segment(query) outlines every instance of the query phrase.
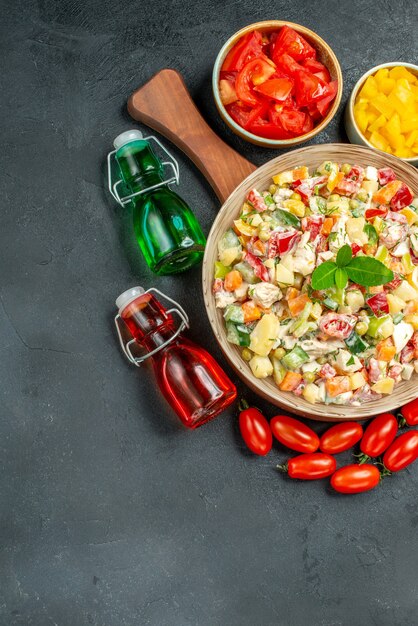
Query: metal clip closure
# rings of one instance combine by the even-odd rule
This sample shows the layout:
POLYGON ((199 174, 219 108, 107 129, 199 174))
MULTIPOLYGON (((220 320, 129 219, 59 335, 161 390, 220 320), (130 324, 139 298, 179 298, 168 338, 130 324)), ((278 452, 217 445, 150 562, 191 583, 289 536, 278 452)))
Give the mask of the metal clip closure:
POLYGON ((173 156, 155 136, 144 137, 142 141, 155 141, 165 154, 169 157, 170 161, 164 161, 161 163, 163 167, 167 167, 172 170, 172 175, 167 177, 161 182, 131 194, 120 197, 119 191, 120 185, 124 185, 123 181, 120 179, 114 182, 113 178, 112 169, 113 157, 117 150, 114 150, 108 153, 107 158, 108 190, 119 205, 124 206, 133 200, 132 199, 147 192, 165 185, 174 184, 179 184, 179 168, 178 163, 173 156))
POLYGON ((121 348, 129 362, 138 367, 146 360, 154 355, 167 346, 182 332, 187 328, 189 328, 189 319, 183 308, 174 300, 167 296, 156 288, 149 288, 140 296, 153 292, 157 294, 162 298, 175 305, 175 307, 171 308, 166 311, 166 315, 175 313, 180 317, 181 323, 173 335, 169 339, 152 351, 140 357, 135 357, 131 351, 131 346, 134 345, 139 346, 138 342, 134 339, 125 342, 122 333, 121 324, 123 324, 122 328, 126 331, 126 327, 119 313, 114 318, 116 328, 121 348))

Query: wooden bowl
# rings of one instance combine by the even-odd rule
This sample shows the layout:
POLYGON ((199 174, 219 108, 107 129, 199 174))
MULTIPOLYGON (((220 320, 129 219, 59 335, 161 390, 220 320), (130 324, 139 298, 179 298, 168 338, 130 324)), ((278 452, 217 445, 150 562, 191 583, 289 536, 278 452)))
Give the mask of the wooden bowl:
POLYGON ((378 168, 390 166, 400 178, 410 186, 414 193, 418 195, 418 171, 409 164, 395 157, 369 148, 347 144, 323 144, 298 149, 287 153, 268 162, 253 172, 239 185, 222 206, 214 222, 208 237, 203 263, 202 276, 204 299, 209 320, 216 338, 224 354, 231 365, 246 384, 256 393, 273 404, 303 416, 322 421, 341 421, 353 419, 367 419, 380 413, 392 410, 416 398, 418 394, 417 379, 414 374, 410 381, 403 381, 396 386, 394 393, 358 407, 318 404, 312 405, 302 397, 297 397, 291 393, 280 391, 271 377, 267 379, 255 379, 248 364, 240 357, 240 349, 227 341, 222 311, 216 308, 212 288, 214 269, 214 263, 217 259, 217 244, 225 230, 231 226, 232 220, 237 218, 247 193, 253 186, 262 191, 268 187, 274 174, 303 165, 310 167, 316 166, 325 160, 358 164, 363 166, 370 165, 378 168))
POLYGON ((298 145, 311 139, 325 129, 335 115, 341 100, 343 89, 343 82, 341 69, 338 60, 329 45, 318 35, 306 27, 290 22, 278 20, 269 20, 252 24, 243 28, 230 37, 219 52, 214 65, 212 77, 212 86, 215 102, 220 116, 231 130, 245 140, 262 147, 282 149, 298 145), (249 132, 237 124, 230 116, 226 110, 220 98, 219 89, 219 77, 222 65, 226 56, 230 50, 240 38, 249 32, 256 30, 267 32, 277 30, 286 24, 302 35, 316 50, 318 54, 318 60, 328 68, 332 79, 338 81, 338 89, 337 94, 327 114, 319 124, 313 128, 310 132, 288 140, 278 140, 263 138, 249 132))
MULTIPOLYGON (((355 120, 354 111, 354 105, 359 91, 368 77, 375 74, 380 69, 396 67, 401 66, 406 68, 413 74, 418 77, 418 65, 414 65, 410 63, 398 62, 392 62, 379 65, 374 67, 364 74, 362 76, 355 85, 348 100, 345 111, 345 126, 348 137, 351 143, 367 146, 373 148, 373 145, 368 141, 359 128, 355 120)), ((413 165, 418 166, 418 155, 416 157, 412 157, 401 159, 413 165)))

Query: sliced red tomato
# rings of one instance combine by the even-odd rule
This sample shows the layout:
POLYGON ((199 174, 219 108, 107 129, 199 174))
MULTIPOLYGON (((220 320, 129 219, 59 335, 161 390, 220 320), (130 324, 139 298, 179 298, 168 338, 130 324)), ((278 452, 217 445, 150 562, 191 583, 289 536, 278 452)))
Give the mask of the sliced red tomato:
POLYGON ((303 218, 306 219, 306 226, 304 229, 305 231, 309 231, 310 235, 310 241, 314 241, 319 234, 321 230, 324 220, 324 216, 320 215, 314 215, 303 218))
POLYGON ((222 71, 240 71, 249 61, 262 55, 263 51, 263 45, 262 36, 259 31, 254 31, 242 37, 228 53, 222 65, 222 71))
POLYGON ((305 204, 309 204, 309 199, 312 195, 314 191, 315 187, 322 187, 327 180, 327 176, 318 176, 310 179, 301 181, 299 180, 294 182, 292 186, 293 190, 301 195, 302 200, 305 204))
POLYGON ((324 315, 320 323, 320 330, 329 336, 341 339, 346 339, 351 333, 356 323, 356 317, 352 315, 329 313, 324 315))
POLYGON ((403 182, 402 185, 392 198, 390 202, 391 209, 394 211, 399 211, 404 208, 410 205, 413 200, 413 195, 409 187, 403 182))
POLYGON ((283 109, 279 112, 277 114, 284 129, 295 136, 299 136, 308 133, 313 127, 313 122, 309 114, 302 111, 286 109, 283 109))
POLYGON ((251 253, 247 252, 245 255, 245 259, 254 270, 255 275, 263 281, 268 282, 270 281, 269 271, 260 259, 251 253))
POLYGON ((238 100, 238 97, 235 88, 234 83, 230 81, 225 79, 221 79, 219 83, 219 93, 221 100, 224 105, 230 104, 238 100))
POLYGON ((246 127, 252 110, 251 108, 239 102, 235 102, 225 106, 228 113, 234 121, 242 127, 246 127))
POLYGON ((316 101, 316 107, 321 117, 325 116, 331 103, 335 99, 338 89, 338 81, 332 81, 326 86, 327 92, 323 97, 316 101))
POLYGON ((273 45, 272 54, 273 61, 277 57, 284 53, 288 54, 293 58, 298 61, 311 58, 314 59, 316 55, 315 49, 308 43, 306 39, 290 27, 284 25, 281 29, 279 34, 273 45))
POLYGON ((279 126, 271 121, 257 120, 246 127, 248 130, 258 136, 273 139, 277 139, 279 140, 292 138, 292 134, 284 130, 283 127, 279 126))
POLYGON ((355 243, 352 243, 351 246, 353 256, 356 256, 360 250, 362 250, 361 246, 355 243))
POLYGON ((288 78, 271 78, 265 82, 260 85, 255 87, 255 90, 265 96, 275 100, 281 101, 285 101, 291 93, 294 84, 293 81, 288 78))
POLYGON ((322 80, 327 83, 331 81, 331 77, 329 72, 325 65, 314 59, 309 58, 303 61, 303 66, 310 72, 315 75, 322 80))
POLYGON ((384 291, 380 293, 376 294, 366 300, 367 303, 376 317, 380 317, 389 313, 389 305, 387 295, 384 291))
POLYGON ((362 182, 364 177, 364 170, 361 166, 354 165, 345 177, 349 180, 362 182))
POLYGON ((378 170, 378 180, 380 185, 383 186, 390 182, 396 180, 396 175, 392 169, 393 168, 387 167, 386 168, 382 168, 378 170))
POLYGON ((298 71, 304 70, 303 66, 296 62, 290 55, 286 54, 282 54, 273 60, 276 64, 278 69, 282 72, 287 76, 291 77, 295 76, 298 71))
POLYGON ((299 238, 299 233, 290 233, 292 234, 284 233, 277 233, 277 238, 279 250, 279 253, 282 255, 289 251, 293 246, 299 238))
POLYGON ((236 71, 225 71, 221 70, 220 73, 220 80, 227 80, 235 84, 235 82, 238 72, 236 71))
POLYGON ((352 195, 357 194, 360 189, 361 185, 359 181, 350 180, 345 177, 339 182, 335 188, 335 193, 341 193, 345 195, 352 195))
POLYGON ((372 220, 377 216, 381 217, 386 215, 388 211, 388 207, 381 206, 376 208, 371 209, 367 209, 365 212, 365 219, 368 220, 372 220))
POLYGON ((296 101, 299 107, 307 106, 318 100, 322 99, 328 95, 327 85, 317 77, 304 69, 303 69, 295 73, 296 93, 296 101))
POLYGON ((255 85, 259 85, 266 81, 274 73, 275 69, 266 58, 258 58, 247 63, 239 73, 237 77, 235 86, 237 94, 240 100, 250 105, 255 106, 260 105, 260 100, 255 94, 253 90, 255 85))
POLYGON ((259 105, 253 108, 250 114, 246 123, 245 128, 250 127, 254 123, 259 123, 266 119, 269 111, 270 105, 269 101, 262 101, 259 105))
POLYGON ((385 284, 384 287, 385 291, 390 292, 395 289, 401 284, 403 279, 401 278, 399 274, 395 274, 395 276, 393 280, 385 284))

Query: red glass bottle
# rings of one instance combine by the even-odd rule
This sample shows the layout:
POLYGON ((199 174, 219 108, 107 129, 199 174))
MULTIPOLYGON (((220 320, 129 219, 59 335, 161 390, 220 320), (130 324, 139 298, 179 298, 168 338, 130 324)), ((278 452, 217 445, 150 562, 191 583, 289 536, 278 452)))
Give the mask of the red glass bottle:
POLYGON ((117 298, 116 302, 119 312, 115 319, 121 344, 127 358, 137 366, 146 358, 151 357, 156 378, 160 389, 168 402, 186 427, 193 429, 203 424, 217 415, 233 402, 236 397, 236 388, 212 356, 204 349, 182 336, 182 332, 188 325, 187 315, 179 305, 156 289, 150 289, 145 291, 140 286, 126 291, 117 298), (135 342, 146 349, 147 355, 138 358, 133 355, 131 349, 135 342), (122 320, 133 339, 124 344, 120 326, 122 320), (158 294, 176 306, 166 310, 154 294, 158 294), (181 325, 177 328, 172 314, 177 314, 181 320, 181 325))

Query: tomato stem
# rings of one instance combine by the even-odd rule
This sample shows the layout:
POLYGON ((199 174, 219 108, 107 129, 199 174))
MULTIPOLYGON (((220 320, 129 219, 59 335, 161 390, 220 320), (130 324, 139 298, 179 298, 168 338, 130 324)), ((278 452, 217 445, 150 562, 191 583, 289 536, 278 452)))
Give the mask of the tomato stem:
POLYGON ((392 472, 386 468, 380 457, 379 458, 375 463, 376 465, 380 465, 382 467, 381 474, 381 480, 387 477, 392 475, 392 472))
POLYGON ((396 415, 396 416, 398 420, 399 429, 406 427, 407 423, 402 413, 400 412, 399 411, 396 415))
POLYGON ((288 473, 288 462, 283 463, 285 464, 280 464, 276 466, 276 469, 281 472, 284 473, 288 473))
POLYGON ((364 453, 359 453, 361 454, 354 454, 353 456, 357 458, 358 458, 358 464, 360 465, 368 462, 371 458, 370 456, 364 453))
POLYGON ((239 403, 238 407, 240 412, 245 410, 249 408, 249 405, 247 401, 243 398, 241 398, 239 402, 239 403))

